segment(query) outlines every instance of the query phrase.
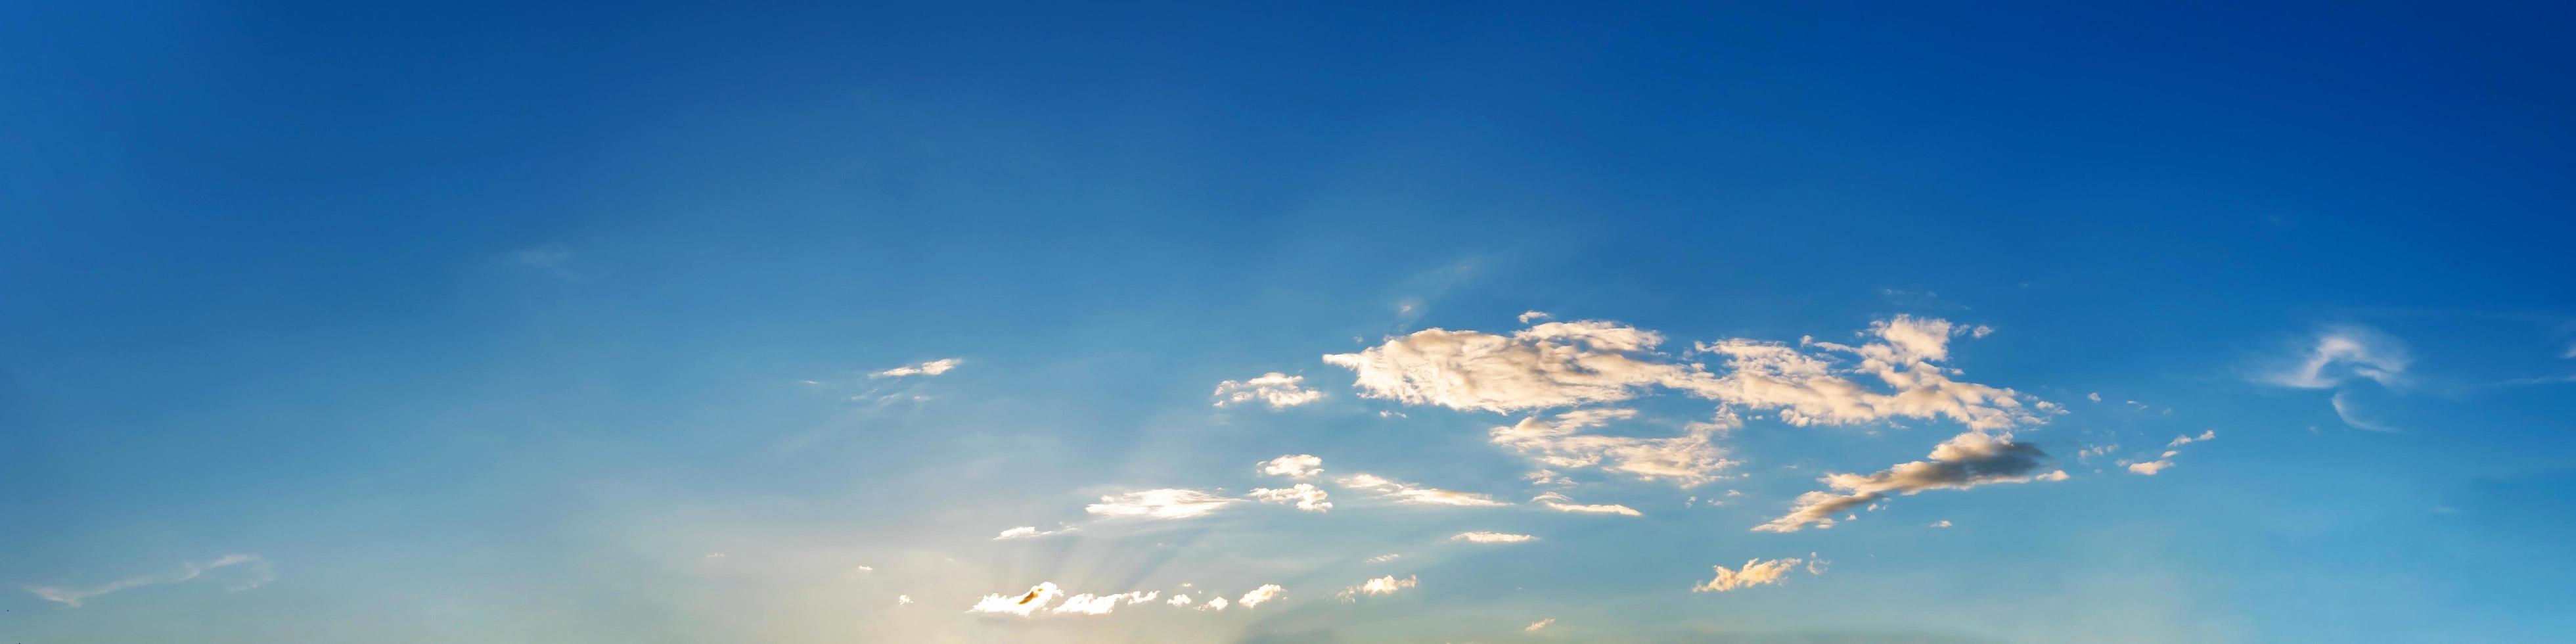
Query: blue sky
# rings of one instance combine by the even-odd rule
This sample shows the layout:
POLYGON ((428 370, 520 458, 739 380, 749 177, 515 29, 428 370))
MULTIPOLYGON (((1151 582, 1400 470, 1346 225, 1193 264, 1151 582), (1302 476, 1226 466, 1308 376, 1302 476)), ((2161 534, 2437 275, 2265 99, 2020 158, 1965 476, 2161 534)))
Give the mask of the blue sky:
POLYGON ((2562 603, 2576 480, 2576 280, 2569 280, 2571 130, 2564 8, 1747 6, 1722 8, 853 5, 833 7, 18 3, 1 13, 0 375, 0 637, 12 642, 1880 641, 2053 642, 2568 641, 2576 630, 2562 603))

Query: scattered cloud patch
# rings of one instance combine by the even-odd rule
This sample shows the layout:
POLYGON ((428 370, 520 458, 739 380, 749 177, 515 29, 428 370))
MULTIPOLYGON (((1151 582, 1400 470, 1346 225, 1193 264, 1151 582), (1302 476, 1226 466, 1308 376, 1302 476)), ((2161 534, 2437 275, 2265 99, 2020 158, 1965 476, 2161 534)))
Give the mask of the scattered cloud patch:
POLYGON ((1364 560, 1364 563, 1368 563, 1372 564, 1389 562, 1399 558, 1400 554, 1391 553, 1372 557, 1364 560))
POLYGON ((1284 593, 1284 589, 1278 584, 1265 584, 1254 589, 1241 596, 1237 603, 1244 608, 1251 609, 1261 604, 1275 599, 1284 593))
POLYGON ((2126 469, 2132 473, 2143 475, 2152 476, 2174 465, 2170 460, 2157 460, 2155 461, 2141 462, 2129 464, 2126 469))
POLYGON ((1504 543, 1520 543, 1533 541, 1538 538, 1531 535, 1482 531, 1472 531, 1457 534, 1452 537, 1451 541, 1458 541, 1483 544, 1504 543))
POLYGON ((1311 403, 1324 397, 1323 392, 1302 387, 1303 376, 1292 376, 1277 372, 1270 372, 1258 377, 1242 381, 1229 380, 1220 382, 1213 394, 1216 399, 1214 406, 1223 407, 1248 403, 1257 401, 1273 409, 1281 409, 1311 403))
POLYGON ((1346 487, 1377 492, 1380 496, 1402 504, 1458 506, 1463 507, 1500 507, 1512 504, 1496 500, 1487 495, 1426 487, 1394 481, 1364 473, 1342 477, 1338 482, 1346 487))
POLYGON ((1794 558, 1777 559, 1766 561, 1757 558, 1749 560, 1739 568, 1731 570, 1723 566, 1714 566, 1716 577, 1693 588, 1693 592, 1724 592, 1757 585, 1769 585, 1781 582, 1805 560, 1794 558))
POLYGON ((2179 436, 2168 443, 2167 448, 2179 447, 2195 442, 2212 440, 2216 437, 2214 430, 2206 430, 2196 437, 2188 435, 2179 436))
POLYGON ((1342 591, 1336 595, 1346 601, 1352 601, 1362 595, 1384 595, 1394 593, 1406 588, 1412 588, 1418 586, 1418 576, 1409 576, 1400 579, 1391 575, 1369 579, 1342 591))
POLYGON ((1309 454, 1281 456, 1258 464, 1260 474, 1284 477, 1301 480, 1313 478, 1322 472, 1320 458, 1309 454))
POLYGON ((918 375, 925 376, 937 376, 952 370, 963 361, 957 358, 946 358, 897 367, 872 373, 871 378, 895 378, 918 375))
POLYGON ((1953 523, 1948 520, 1942 520, 1934 523, 1929 527, 1938 528, 1948 528, 1953 527, 1953 523))
MULTIPOLYGON (((1522 324, 1528 324, 1535 320, 1540 320, 1549 319, 1553 316, 1545 312, 1534 310, 1529 310, 1519 315, 1517 319, 1522 324)), ((2576 351, 2576 349, 2571 349, 2571 351, 2576 351)))
POLYGON ((1810 524, 1829 529, 1836 522, 1831 516, 1896 495, 1909 495, 1933 489, 1966 489, 1987 484, 2064 480, 2068 476, 2061 470, 2034 476, 2046 454, 2032 445, 2014 442, 2011 435, 1969 431, 1941 443, 1925 460, 1900 464, 1874 474, 1828 474, 1820 480, 1839 492, 1817 491, 1799 495, 1790 513, 1753 529, 1762 532, 1795 532, 1810 524))
POLYGON ((1311 484, 1299 483, 1290 488, 1257 488, 1251 491, 1249 495, 1254 500, 1270 503, 1293 503, 1297 509, 1303 511, 1324 512, 1332 508, 1333 504, 1328 501, 1328 494, 1323 490, 1311 484))
POLYGON ((1534 415, 1513 425, 1495 427, 1488 431, 1490 442, 1519 451, 1546 466, 1561 468, 1597 468, 1647 481, 1669 481, 1687 489, 1723 478, 1723 472, 1737 464, 1712 439, 1715 434, 1740 425, 1731 412, 1721 412, 1718 421, 1691 424, 1683 437, 1643 438, 1586 434, 1582 431, 1635 417, 1634 410, 1598 408, 1563 411, 1547 422, 1534 415))
POLYGON ((1086 506, 1086 512, 1107 517, 1135 517, 1153 519, 1182 519, 1202 516, 1222 509, 1238 500, 1189 489, 1167 488, 1124 493, 1120 495, 1101 497, 1101 503, 1086 506))
POLYGON ((1600 514, 1612 514, 1628 516, 1642 516, 1641 512, 1624 505, 1610 504, 1605 505, 1595 504, 1575 504, 1568 496, 1555 492, 1547 492, 1531 500, 1552 509, 1564 512, 1600 514))
POLYGON ((1535 632, 1550 626, 1556 620, 1552 618, 1546 618, 1528 625, 1524 629, 1525 632, 1535 632))
POLYGON ((897 602, 898 607, 912 605, 915 601, 907 595, 898 595, 897 602))
POLYGON ((969 612, 1027 617, 1063 596, 1061 589, 1051 582, 1042 582, 1024 593, 1008 596, 989 593, 968 609, 969 612))
POLYGON ((1001 532, 992 540, 1006 540, 1044 537, 1073 531, 1077 529, 1070 527, 1061 527, 1055 530, 1040 530, 1033 526, 1024 526, 1007 529, 1001 532))

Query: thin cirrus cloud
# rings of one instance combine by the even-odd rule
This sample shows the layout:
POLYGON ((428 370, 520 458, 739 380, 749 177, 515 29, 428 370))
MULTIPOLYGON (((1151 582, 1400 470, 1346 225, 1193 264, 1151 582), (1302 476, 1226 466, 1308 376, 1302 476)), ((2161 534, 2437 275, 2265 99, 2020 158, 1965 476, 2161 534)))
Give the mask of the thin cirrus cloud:
POLYGON ((231 584, 227 589, 233 591, 250 590, 276 579, 268 561, 258 554, 226 554, 208 562, 183 562, 177 569, 163 573, 127 578, 88 588, 70 588, 51 586, 25 586, 25 590, 42 599, 62 604, 69 608, 78 608, 94 598, 123 590, 144 586, 181 583, 197 579, 211 571, 237 566, 250 571, 249 575, 231 584))
POLYGON ((1087 505, 1085 509, 1089 513, 1106 517, 1131 517, 1151 519, 1185 519, 1207 515, 1235 503, 1239 500, 1190 489, 1167 488, 1139 491, 1101 497, 1101 503, 1087 505))
POLYGON ((2194 443, 2214 440, 2216 435, 2214 430, 2207 430, 2198 436, 2180 435, 2168 442, 2167 448, 2156 460, 2141 462, 2122 462, 2130 473, 2148 476, 2153 476, 2176 465, 2171 459, 2180 454, 2177 448, 2194 443))
POLYGON ((1302 386, 1303 376, 1293 376, 1277 372, 1270 372, 1258 377, 1242 381, 1228 380, 1220 382, 1214 392, 1214 406, 1221 407, 1257 402, 1275 410, 1314 402, 1324 397, 1323 392, 1302 386))
POLYGON ((1716 434, 1740 425, 1732 413, 1722 411, 1715 421, 1690 424, 1686 435, 1666 438, 1645 438, 1586 434, 1582 432, 1635 417, 1635 410, 1595 408, 1571 410, 1557 414, 1552 422, 1533 416, 1512 425, 1489 429, 1489 442, 1518 451, 1547 466, 1561 468, 1596 468, 1646 481, 1668 481, 1687 489, 1723 478, 1723 472, 1737 464, 1713 439, 1716 434))
POLYGON ((871 378, 897 378, 917 375, 926 376, 937 376, 952 370, 963 362, 959 358, 946 358, 892 368, 870 374, 871 378))
POLYGON ((2403 381, 2403 373, 2411 362, 2405 346, 2393 337, 2369 327, 2346 325, 2327 328, 2317 333, 2313 343, 2299 358, 2282 367, 2260 376, 2259 380, 2283 386, 2308 389, 2332 389, 2354 378, 2365 378, 2387 386, 2399 386, 2403 381))
POLYGON ((1796 426, 1853 424, 1898 418, 1951 419, 1977 429, 1997 430, 2041 422, 2062 409, 2014 390, 1954 380, 1957 370, 1945 366, 1951 337, 1971 334, 1973 329, 1942 320, 1901 315, 1874 322, 1857 346, 1804 339, 1798 346, 1740 338, 1694 344, 1691 352, 1724 357, 1722 373, 1658 353, 1663 335, 1607 321, 1548 322, 1506 335, 1428 328, 1355 353, 1324 355, 1323 362, 1353 370, 1362 397, 1498 413, 1624 401, 1657 387, 1757 410, 1775 410, 1782 421, 1796 426), (1873 377, 1889 389, 1880 392, 1849 377, 1873 377))
POLYGON ((1346 487, 1377 492, 1380 496, 1401 504, 1454 506, 1463 507, 1500 507, 1512 504, 1496 500, 1488 495, 1426 487, 1394 481, 1366 473, 1360 473, 1340 478, 1338 482, 1346 487))
POLYGON ((1553 510, 1574 513, 1611 514, 1629 516, 1642 516, 1641 512, 1624 505, 1612 504, 1577 504, 1564 494, 1556 492, 1546 492, 1531 500, 1553 510))
POLYGON ((1810 525, 1830 529, 1835 523, 1834 515, 1896 495, 1909 495, 1933 489, 1964 489, 1991 484, 2065 480, 2067 476, 2063 470, 2034 475, 2047 455, 2036 447, 2013 441, 2010 434, 1996 435, 1974 430, 1957 435, 1936 447, 1927 460, 1904 463, 1873 474, 1829 474, 1820 480, 1838 492, 1810 491, 1797 497, 1792 512, 1752 529, 1762 532, 1794 532, 1810 525))
MULTIPOLYGON (((1789 574, 1796 571, 1798 565, 1806 561, 1798 558, 1785 558, 1765 561, 1755 558, 1748 561, 1739 568, 1733 570, 1723 566, 1714 566, 1715 577, 1694 587, 1692 592, 1724 592, 1752 586, 1777 584, 1786 579, 1789 574)), ((1820 574, 1821 568, 1810 566, 1809 574, 1820 574)))
POLYGON ((1003 540, 1036 538, 1061 534, 1077 530, 1071 527, 1064 527, 1054 530, 1041 530, 1033 526, 1023 526, 1007 529, 1001 532, 992 540, 1003 540))
POLYGON ((1452 541, 1483 544, 1521 543, 1537 540, 1537 537, 1531 535, 1483 531, 1472 531, 1460 533, 1451 537, 1452 541))

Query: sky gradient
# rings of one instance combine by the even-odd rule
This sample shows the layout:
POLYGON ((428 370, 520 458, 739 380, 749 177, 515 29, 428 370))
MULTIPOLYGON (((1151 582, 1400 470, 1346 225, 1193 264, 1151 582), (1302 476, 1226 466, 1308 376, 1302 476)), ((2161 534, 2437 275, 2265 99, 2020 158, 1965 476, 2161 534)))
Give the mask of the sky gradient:
POLYGON ((2205 642, 2563 642, 2576 638, 2563 587, 2576 568, 2576 284, 2573 95, 2565 7, 1823 5, 1708 8, 880 5, 749 9, 679 4, 55 3, 0 8, 0 203, 0 642, 2205 642))

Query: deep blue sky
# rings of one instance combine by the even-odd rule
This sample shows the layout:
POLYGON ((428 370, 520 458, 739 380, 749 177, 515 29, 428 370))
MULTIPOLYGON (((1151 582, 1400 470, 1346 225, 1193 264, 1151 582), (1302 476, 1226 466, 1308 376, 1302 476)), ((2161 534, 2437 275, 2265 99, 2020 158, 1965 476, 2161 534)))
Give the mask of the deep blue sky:
POLYGON ((55 2, 0 9, 0 261, 0 617, 10 642, 1379 641, 2567 641, 2576 623, 2558 611, 2576 483, 2576 280, 2569 279, 2576 86, 2564 7, 1820 5, 1722 8, 1163 6, 198 5, 55 2), (1906 415, 1798 425, 1760 401, 1637 382, 1622 397, 1493 411, 1403 397, 1319 356, 1409 346, 1428 328, 1511 336, 1525 311, 1661 333, 1662 345, 1625 356, 1727 376, 1737 368, 1693 345, 1741 338, 1797 348, 1881 393, 1859 356, 1798 342, 1895 343, 1863 332, 1899 316, 1956 323, 1938 368, 2062 408, 2001 427, 1906 415), (1746 422, 1708 441, 1737 462, 1699 486, 1558 467, 1572 485, 1525 481, 1532 457, 1489 440, 1489 429, 1584 408, 1639 412, 1588 434, 1670 438, 1723 404, 1746 422), (1923 491, 1829 529, 1758 533, 1828 472, 1871 473, 1919 459, 1954 436, 2009 434, 2071 479, 1923 491), (1132 520, 1086 510, 1104 496, 1168 488, 1232 498, 1293 483, 1250 464, 1296 453, 1323 459, 1329 513, 1242 500, 1204 517, 1132 520), (1220 612, 1141 603, 1107 615, 990 616, 966 608, 1046 581, 1077 593, 1287 591, 1278 604, 1220 612), (1358 473, 1495 498, 1511 507, 1415 508, 1341 479, 1358 473), (1694 594, 1715 567, 1787 558, 1833 562, 1776 583, 1694 594), (1303 405, 1212 404, 1211 389, 1271 372, 1302 377, 1303 405), (1534 498, 1548 490, 1643 516, 1553 512, 1534 498), (1420 586, 1343 603, 1334 592, 1385 574, 1420 586), (2124 469, 2209 430, 2151 477, 2124 469), (1453 542, 1465 530, 1533 535, 1519 545, 1453 542), (872 375, 954 357, 944 374, 872 375), (1015 526, 1073 533, 993 541, 1015 526))

